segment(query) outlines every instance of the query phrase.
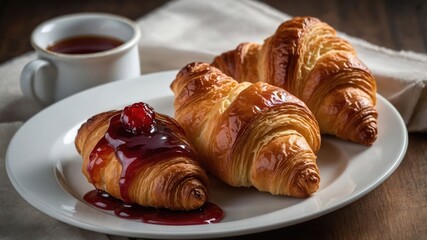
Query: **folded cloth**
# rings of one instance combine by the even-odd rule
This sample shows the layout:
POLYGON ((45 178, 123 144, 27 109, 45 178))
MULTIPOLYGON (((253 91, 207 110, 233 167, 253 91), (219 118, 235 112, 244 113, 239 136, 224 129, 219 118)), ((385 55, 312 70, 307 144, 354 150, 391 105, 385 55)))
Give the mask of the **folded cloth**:
MULTIPOLYGON (((211 62, 214 56, 236 47, 239 43, 251 41, 261 43, 276 30, 279 24, 292 17, 256 1, 240 1, 218 0, 214 1, 178 0, 169 3, 137 21, 142 31, 142 37, 139 43, 142 69, 144 73, 183 68, 185 64, 195 61, 211 62)), ((2 180, 0 186, 0 205, 4 207, 0 212, 0 233, 7 238, 33 238, 54 239, 65 234, 71 239, 103 239, 105 236, 74 228, 50 218, 35 210, 18 197, 17 193, 6 179, 4 160, 6 149, 13 134, 22 124, 26 120, 42 109, 39 105, 25 98, 19 86, 19 75, 24 65, 35 57, 34 52, 30 52, 0 65, 0 176, 2 180), (59 235, 49 235, 55 232, 59 235)), ((407 124, 409 131, 427 131, 427 56, 405 51, 394 51, 377 46, 339 32, 339 34, 353 44, 360 57, 374 73, 378 83, 378 92, 389 100, 399 111, 407 124)))

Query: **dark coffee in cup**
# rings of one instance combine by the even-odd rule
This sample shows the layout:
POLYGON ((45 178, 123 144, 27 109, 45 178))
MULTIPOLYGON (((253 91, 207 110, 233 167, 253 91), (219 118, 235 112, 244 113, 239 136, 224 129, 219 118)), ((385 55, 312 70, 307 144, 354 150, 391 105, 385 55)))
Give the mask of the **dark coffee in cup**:
POLYGON ((122 41, 112 37, 103 36, 99 35, 82 35, 78 36, 75 36, 63 39, 59 41, 53 43, 48 46, 47 49, 54 52, 66 54, 85 54, 101 52, 109 50, 117 47, 124 43, 122 41))

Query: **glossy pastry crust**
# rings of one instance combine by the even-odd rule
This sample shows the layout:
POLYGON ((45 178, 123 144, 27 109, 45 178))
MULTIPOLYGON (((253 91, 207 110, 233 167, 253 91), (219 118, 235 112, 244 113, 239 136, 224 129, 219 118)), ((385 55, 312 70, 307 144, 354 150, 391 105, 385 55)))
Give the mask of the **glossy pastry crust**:
POLYGON ((320 178, 315 155, 320 147, 320 134, 318 125, 313 115, 304 103, 284 90, 266 83, 259 82, 254 84, 246 82, 239 83, 216 68, 206 63, 191 63, 182 69, 172 83, 171 88, 175 95, 175 118, 188 134, 195 147, 201 155, 202 162, 209 171, 223 181, 233 186, 254 187, 261 191, 269 192, 275 195, 285 195, 299 197, 305 197, 317 191, 320 182, 320 178))
POLYGON ((336 31, 329 25, 313 17, 296 17, 280 25, 275 33, 265 40, 263 44, 251 43, 242 43, 236 49, 226 52, 215 58, 212 64, 227 74, 240 82, 245 81, 254 82, 263 81, 285 89, 306 103, 309 108, 315 115, 322 133, 335 135, 343 139, 367 145, 371 145, 377 139, 377 112, 375 107, 376 101, 376 82, 369 70, 358 58, 352 46, 346 41, 336 35, 336 31))
MULTIPOLYGON (((189 210, 199 208, 207 201, 208 195, 208 179, 205 171, 201 167, 198 162, 197 155, 191 156, 183 155, 171 156, 167 155, 162 159, 158 161, 152 161, 137 169, 135 174, 126 193, 128 199, 124 198, 119 184, 120 180, 123 175, 121 162, 114 150, 107 151, 108 154, 100 154, 97 156, 103 162, 103 166, 92 172, 88 171, 91 169, 90 164, 97 164, 95 161, 91 163, 91 154, 94 154, 94 149, 100 141, 105 136, 110 124, 111 119, 122 111, 110 111, 98 114, 92 117, 82 124, 75 139, 75 145, 77 150, 83 159, 82 171, 88 181, 94 185, 97 189, 102 190, 119 199, 126 200, 143 206, 159 208, 166 208, 174 210, 189 210)), ((189 144, 182 130, 173 119, 161 114, 156 114, 156 121, 160 121, 167 125, 174 133, 180 137, 183 144, 189 144)))

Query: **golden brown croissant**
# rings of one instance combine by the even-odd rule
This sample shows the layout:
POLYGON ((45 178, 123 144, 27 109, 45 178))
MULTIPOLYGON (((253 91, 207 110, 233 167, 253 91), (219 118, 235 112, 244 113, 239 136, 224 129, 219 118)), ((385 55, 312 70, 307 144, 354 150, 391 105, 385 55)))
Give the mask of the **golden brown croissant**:
POLYGON ((354 49, 348 42, 337 36, 335 30, 327 24, 313 17, 296 17, 280 25, 275 33, 264 41, 263 45, 255 43, 242 43, 234 50, 226 52, 215 58, 212 64, 238 81, 248 81, 252 82, 263 81, 284 88, 292 94, 304 101, 316 117, 322 133, 335 135, 341 138, 370 146, 377 138, 377 112, 375 108, 376 100, 376 82, 369 70, 357 57, 354 49))
POLYGON ((247 82, 239 83, 216 68, 206 63, 192 63, 182 69, 170 86, 175 95, 174 107, 176 119, 188 134, 190 140, 201 155, 202 162, 209 171, 223 181, 233 186, 253 186, 259 190, 269 192, 275 195, 284 195, 300 197, 305 197, 313 193, 319 188, 320 179, 315 154, 320 148, 320 135, 318 125, 313 115, 304 103, 281 88, 260 82, 252 84, 247 82))
POLYGON ((75 140, 76 147, 83 159, 82 172, 86 177, 97 189, 102 190, 117 198, 127 202, 136 203, 143 206, 176 210, 189 210, 201 207, 207 199, 207 189, 208 179, 205 171, 201 168, 195 151, 186 138, 182 129, 175 120, 165 115, 155 113, 153 109, 144 103, 136 103, 120 111, 111 111, 98 114, 92 117, 80 127, 75 140), (149 115, 144 112, 148 108, 149 115), (144 110, 140 109, 145 106, 144 110))

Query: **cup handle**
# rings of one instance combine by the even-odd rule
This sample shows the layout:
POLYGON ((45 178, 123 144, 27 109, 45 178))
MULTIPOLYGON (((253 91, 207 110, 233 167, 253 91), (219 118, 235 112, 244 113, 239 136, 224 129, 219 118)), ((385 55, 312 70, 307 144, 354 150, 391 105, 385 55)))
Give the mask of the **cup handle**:
POLYGON ((54 102, 54 94, 56 74, 56 69, 49 61, 41 59, 36 59, 24 66, 21 75, 20 80, 21 88, 24 94, 28 97, 44 105, 50 104, 54 102))

